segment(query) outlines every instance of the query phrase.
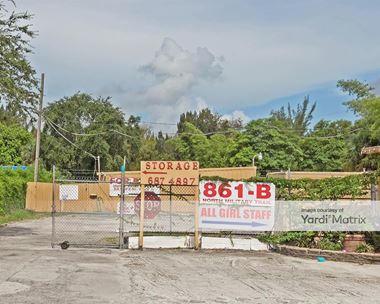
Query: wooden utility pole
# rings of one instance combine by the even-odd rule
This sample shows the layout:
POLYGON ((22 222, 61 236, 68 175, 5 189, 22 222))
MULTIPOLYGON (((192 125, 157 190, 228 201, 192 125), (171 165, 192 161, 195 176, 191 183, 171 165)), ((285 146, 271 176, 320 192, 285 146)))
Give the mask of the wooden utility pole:
POLYGON ((34 182, 38 182, 39 164, 40 143, 41 137, 41 125, 43 106, 44 85, 44 73, 41 74, 40 95, 39 102, 38 115, 37 130, 36 143, 35 160, 34 181, 34 182))

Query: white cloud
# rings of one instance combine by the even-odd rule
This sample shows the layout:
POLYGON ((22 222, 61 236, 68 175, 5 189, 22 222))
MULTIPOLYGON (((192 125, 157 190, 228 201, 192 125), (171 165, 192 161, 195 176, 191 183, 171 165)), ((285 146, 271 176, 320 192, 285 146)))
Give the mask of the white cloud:
POLYGON ((236 120, 240 119, 244 125, 245 124, 248 123, 251 119, 242 111, 238 110, 234 110, 231 114, 226 114, 222 116, 223 119, 230 120, 236 120))
POLYGON ((204 99, 200 97, 197 97, 195 100, 197 105, 196 108, 197 111, 201 111, 202 109, 209 108, 209 107, 204 99))
POLYGON ((128 93, 123 97, 126 107, 130 106, 142 109, 149 115, 151 120, 170 122, 176 122, 181 113, 191 110, 199 110, 207 107, 207 102, 201 97, 192 98, 192 94, 193 88, 200 83, 216 80, 222 75, 223 69, 220 60, 207 49, 203 47, 199 47, 193 52, 186 50, 177 44, 173 39, 165 38, 160 48, 155 54, 153 60, 149 63, 141 67, 141 70, 150 76, 154 76, 155 82, 151 85, 139 92, 128 93))
POLYGON ((46 73, 46 99, 68 95, 79 90, 97 94, 106 91, 127 113, 140 114, 145 111, 153 93, 159 93, 164 104, 175 105, 182 96, 181 91, 188 90, 185 96, 191 99, 189 107, 195 109, 196 102, 192 96, 202 96, 212 108, 219 112, 228 112, 265 103, 272 99, 300 93, 341 78, 355 78, 355 75, 380 68, 380 45, 377 39, 380 1, 367 1, 365 5, 356 0, 338 1, 325 0, 313 1, 244 1, 168 1, 102 0, 61 1, 57 0, 17 0, 18 10, 27 10, 34 14, 33 25, 39 36, 31 42, 35 48, 31 60, 37 70, 46 73), (141 91, 134 100, 131 92, 122 105, 119 98, 128 92, 141 90, 145 82, 135 74, 140 63, 149 62, 154 50, 166 35, 181 41, 181 46, 170 40, 142 70, 152 76, 155 82, 141 91), (205 48, 192 49, 198 45, 204 45, 226 58, 225 63, 205 48), (215 80, 223 77, 222 81, 213 83, 205 80, 215 80), (165 93, 172 97, 169 102, 165 93), (181 78, 180 73, 188 74, 181 78))

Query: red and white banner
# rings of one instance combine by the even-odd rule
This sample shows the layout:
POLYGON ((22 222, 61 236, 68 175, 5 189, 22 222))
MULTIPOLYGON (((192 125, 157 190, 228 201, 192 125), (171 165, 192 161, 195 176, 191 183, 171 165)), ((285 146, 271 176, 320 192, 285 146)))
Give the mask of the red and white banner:
POLYGON ((214 181, 202 181, 199 186, 200 190, 199 221, 199 227, 205 230, 211 229, 235 231, 239 230, 248 231, 268 231, 272 230, 274 224, 275 198, 275 185, 267 183, 228 182, 214 181))

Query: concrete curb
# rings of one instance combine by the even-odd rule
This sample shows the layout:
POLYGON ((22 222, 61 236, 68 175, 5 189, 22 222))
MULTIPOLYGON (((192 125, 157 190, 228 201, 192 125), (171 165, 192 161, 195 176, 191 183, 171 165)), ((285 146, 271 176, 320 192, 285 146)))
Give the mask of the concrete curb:
POLYGON ((347 252, 326 250, 306 248, 297 247, 293 246, 281 245, 274 245, 275 252, 286 255, 296 257, 311 259, 315 259, 318 257, 323 257, 327 260, 335 261, 356 263, 363 264, 380 264, 380 253, 363 253, 347 252))
MULTIPOLYGON (((255 238, 230 238, 208 237, 201 237, 201 249, 231 249, 235 250, 256 251, 267 251, 267 245, 259 241, 255 238)), ((170 249, 174 248, 183 249, 190 249, 194 246, 192 237, 184 236, 145 236, 144 239, 144 248, 163 248, 170 249)), ((129 237, 129 248, 134 249, 138 248, 138 237, 129 237)))

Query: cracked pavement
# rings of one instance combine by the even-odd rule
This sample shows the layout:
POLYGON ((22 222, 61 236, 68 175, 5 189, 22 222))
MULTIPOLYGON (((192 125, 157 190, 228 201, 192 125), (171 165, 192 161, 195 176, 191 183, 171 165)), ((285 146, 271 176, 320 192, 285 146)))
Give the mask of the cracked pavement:
POLYGON ((362 265, 328 261, 321 263, 314 261, 284 256, 269 252, 262 252, 211 250, 147 250, 85 249, 71 248, 64 250, 50 247, 50 236, 51 226, 49 218, 15 223, 0 228, 0 300, 2 304, 13 303, 179 303, 354 303, 379 303, 380 295, 380 265, 362 265))

